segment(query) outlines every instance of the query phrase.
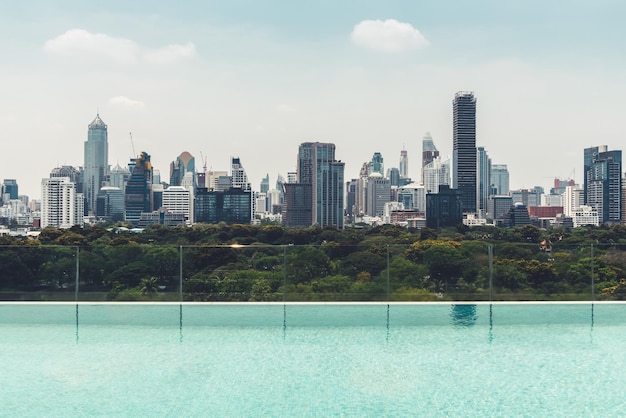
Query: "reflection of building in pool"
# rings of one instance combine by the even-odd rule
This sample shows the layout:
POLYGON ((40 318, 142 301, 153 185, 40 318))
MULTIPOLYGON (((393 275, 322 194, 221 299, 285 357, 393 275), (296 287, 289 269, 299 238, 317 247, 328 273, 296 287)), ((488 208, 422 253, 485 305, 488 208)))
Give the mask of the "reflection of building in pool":
POLYGON ((459 305, 451 305, 450 316, 452 325, 462 327, 468 327, 472 326, 476 323, 477 319, 477 309, 476 305, 470 304, 463 304, 459 305))

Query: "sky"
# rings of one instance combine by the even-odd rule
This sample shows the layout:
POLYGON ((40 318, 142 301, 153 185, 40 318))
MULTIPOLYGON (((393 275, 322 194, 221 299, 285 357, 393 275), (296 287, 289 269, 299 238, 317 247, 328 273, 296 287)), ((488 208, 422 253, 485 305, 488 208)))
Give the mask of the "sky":
POLYGON ((494 164, 508 164, 511 188, 551 187, 554 178, 572 178, 582 184, 583 148, 599 145, 621 150, 626 136, 626 87, 624 46, 626 3, 618 0, 579 1, 495 0, 454 1, 440 0, 323 0, 300 2, 284 0, 170 1, 152 0, 89 2, 76 0, 1 2, 0 8, 0 133, 2 140, 0 179, 17 178, 20 193, 39 200, 42 180, 58 165, 82 166, 88 125, 98 113, 108 126, 109 164, 125 166, 133 155, 146 150, 165 181, 169 181, 169 163, 186 150, 195 156, 198 169, 204 156, 208 169, 229 171, 231 157, 239 157, 255 190, 267 173, 273 186, 277 175, 295 171, 298 145, 305 141, 335 142, 337 159, 345 162, 345 180, 357 177, 361 166, 377 151, 383 154, 385 168, 398 167, 401 149, 408 150, 410 178, 420 180, 422 136, 428 131, 443 157, 452 153, 452 101, 457 91, 473 91, 477 99, 477 146, 484 146, 494 164))

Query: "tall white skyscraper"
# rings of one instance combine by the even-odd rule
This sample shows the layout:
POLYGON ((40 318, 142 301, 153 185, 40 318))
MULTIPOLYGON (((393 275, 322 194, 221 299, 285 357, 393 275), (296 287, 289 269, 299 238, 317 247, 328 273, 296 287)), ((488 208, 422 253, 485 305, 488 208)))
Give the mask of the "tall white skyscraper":
POLYGON ((41 229, 49 226, 59 228, 69 228, 75 225, 83 225, 84 202, 83 193, 76 193, 76 185, 70 181, 70 177, 57 177, 55 178, 46 178, 42 179, 41 225, 41 229))
POLYGON ((84 192, 87 207, 89 212, 95 213, 96 209, 97 194, 100 188, 105 185, 109 169, 108 164, 108 127, 97 114, 96 118, 88 125, 88 138, 84 145, 84 192))

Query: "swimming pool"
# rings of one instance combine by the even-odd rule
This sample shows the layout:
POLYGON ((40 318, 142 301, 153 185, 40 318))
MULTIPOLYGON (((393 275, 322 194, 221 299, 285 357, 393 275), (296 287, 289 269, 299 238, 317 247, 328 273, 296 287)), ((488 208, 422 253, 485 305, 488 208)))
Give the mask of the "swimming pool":
POLYGON ((0 364, 4 381, 0 389, 2 413, 8 416, 491 416, 622 416, 626 405, 622 391, 626 384, 626 305, 619 303, 585 303, 455 304, 439 303, 281 304, 266 303, 228 304, 138 304, 0 303, 0 364))

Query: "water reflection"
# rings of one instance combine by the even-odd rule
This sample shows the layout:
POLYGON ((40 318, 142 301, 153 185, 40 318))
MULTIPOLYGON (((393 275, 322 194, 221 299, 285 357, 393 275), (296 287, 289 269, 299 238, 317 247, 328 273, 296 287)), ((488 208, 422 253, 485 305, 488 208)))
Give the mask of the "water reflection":
POLYGON ((477 320, 476 305, 472 304, 467 304, 457 305, 453 304, 450 311, 451 323, 456 327, 461 327, 465 328, 473 326, 477 320))

